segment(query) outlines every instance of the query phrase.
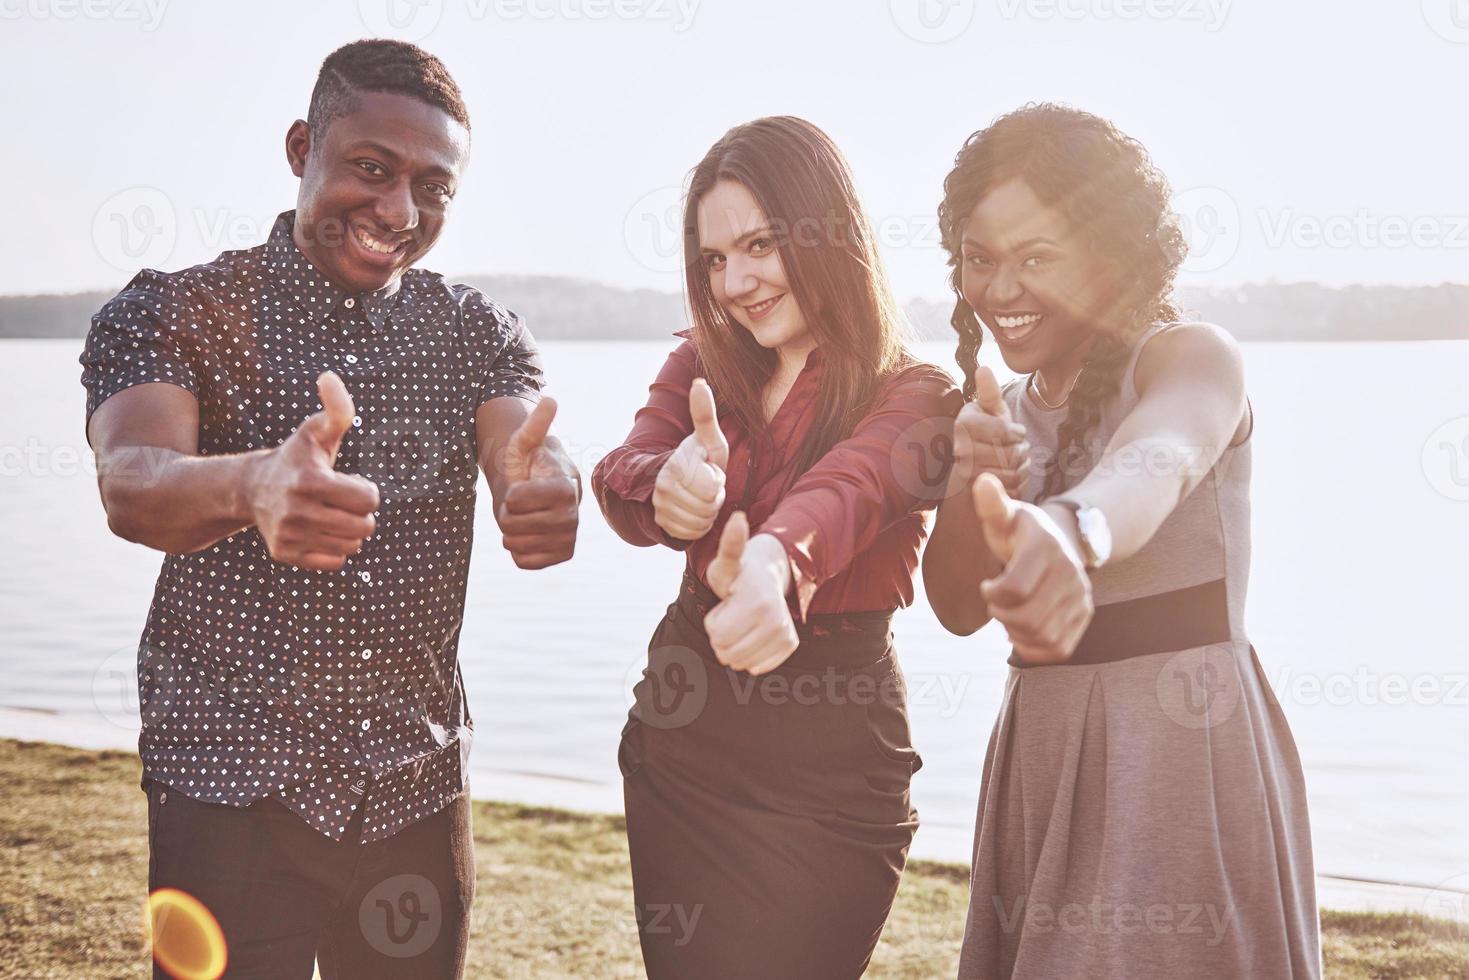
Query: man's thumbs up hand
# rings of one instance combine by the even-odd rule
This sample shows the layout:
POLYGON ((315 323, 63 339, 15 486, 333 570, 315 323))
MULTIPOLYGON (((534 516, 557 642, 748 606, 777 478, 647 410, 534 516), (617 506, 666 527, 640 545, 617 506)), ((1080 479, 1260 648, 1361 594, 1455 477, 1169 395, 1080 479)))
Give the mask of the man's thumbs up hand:
POLYGON ((354 422, 354 404, 341 379, 329 370, 318 377, 318 391, 324 408, 306 419, 282 444, 253 458, 243 489, 254 523, 274 561, 324 572, 340 569, 348 557, 361 549, 363 541, 375 531, 375 513, 380 501, 377 486, 359 475, 334 472, 339 446, 354 422))

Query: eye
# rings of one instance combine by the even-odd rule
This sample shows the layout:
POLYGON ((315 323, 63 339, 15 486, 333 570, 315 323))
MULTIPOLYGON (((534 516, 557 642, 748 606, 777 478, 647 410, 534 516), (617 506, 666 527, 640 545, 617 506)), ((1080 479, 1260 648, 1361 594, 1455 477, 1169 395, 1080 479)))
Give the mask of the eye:
POLYGON ((431 182, 423 186, 428 192, 436 197, 440 197, 448 199, 452 199, 453 195, 447 186, 438 182, 431 182))
POLYGON ((725 258, 722 254, 712 253, 705 256, 706 267, 711 271, 717 271, 723 267, 725 262, 725 258))
POLYGON ((1022 263, 1023 267, 1034 268, 1044 264, 1047 260, 1046 256, 1037 255, 1033 255, 1026 258, 1022 263))
POLYGON ((768 238, 759 238, 752 241, 750 247, 750 254, 757 257, 765 255, 774 249, 774 243, 772 239, 768 238))
POLYGON ((985 266, 990 264, 988 258, 981 254, 972 254, 966 258, 966 261, 972 265, 981 266, 985 266))
POLYGON ((381 176, 386 174, 386 170, 379 164, 374 161, 368 160, 360 160, 355 162, 355 165, 365 172, 372 176, 381 176))

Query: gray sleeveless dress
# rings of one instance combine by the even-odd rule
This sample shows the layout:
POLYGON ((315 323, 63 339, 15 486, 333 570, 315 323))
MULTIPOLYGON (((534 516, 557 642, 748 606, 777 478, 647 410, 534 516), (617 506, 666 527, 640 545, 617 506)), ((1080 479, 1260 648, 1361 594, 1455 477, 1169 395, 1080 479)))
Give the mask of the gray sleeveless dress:
MULTIPOLYGON (((1020 666, 1012 656, 1005 694, 986 754, 976 830, 969 909, 959 970, 960 979, 1070 980, 1287 980, 1322 976, 1312 854, 1302 771, 1293 738, 1245 633, 1243 618, 1249 559, 1249 435, 1225 453, 1140 552, 1092 573, 1096 617, 1072 661, 1052 666, 1020 666)), ((1117 396, 1109 400, 1089 444, 1092 462, 1137 401, 1133 375, 1144 344, 1169 326, 1157 325, 1138 338, 1117 396)), ((1003 392, 1013 417, 1025 425, 1033 448, 1053 452, 1065 407, 1049 412, 1033 404, 1020 380, 1003 392)), ((1037 472, 1023 495, 1034 502, 1043 479, 1037 472)))

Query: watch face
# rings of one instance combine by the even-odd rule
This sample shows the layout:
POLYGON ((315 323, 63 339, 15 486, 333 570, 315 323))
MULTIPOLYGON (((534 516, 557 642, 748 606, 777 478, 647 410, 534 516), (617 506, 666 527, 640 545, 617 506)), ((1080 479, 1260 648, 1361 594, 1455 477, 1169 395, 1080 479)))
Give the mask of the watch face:
POLYGON ((1078 529, 1090 555, 1089 564, 1094 567, 1105 563, 1110 556, 1112 545, 1110 530, 1104 514, 1096 508, 1084 507, 1077 511, 1078 529))

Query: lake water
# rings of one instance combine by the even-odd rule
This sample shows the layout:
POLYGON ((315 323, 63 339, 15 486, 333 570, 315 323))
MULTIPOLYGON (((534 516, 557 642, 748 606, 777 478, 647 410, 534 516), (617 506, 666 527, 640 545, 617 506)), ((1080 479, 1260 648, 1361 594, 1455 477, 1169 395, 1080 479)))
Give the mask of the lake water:
MULTIPOLYGON (((1339 876, 1469 888, 1469 850, 1463 824, 1469 809, 1469 643, 1465 629, 1469 523, 1469 414, 1469 343, 1246 345, 1249 387, 1257 414, 1254 451, 1254 554, 1248 618, 1250 634, 1291 723, 1306 766, 1318 872, 1339 876)), ((476 796, 519 798, 551 796, 574 805, 615 809, 621 802, 615 743, 651 630, 673 595, 683 557, 663 549, 631 549, 611 534, 589 496, 575 560, 536 574, 518 571, 504 554, 483 493, 460 654, 477 731, 472 760, 476 796)), ((0 340, 0 705, 52 710, 85 724, 136 728, 136 704, 116 682, 131 666, 161 558, 108 534, 82 429, 84 402, 76 359, 80 340, 0 340)), ((895 630, 910 688, 915 743, 926 760, 913 789, 923 823, 914 854, 967 860, 984 750, 1001 693, 1006 645, 994 624, 969 639, 946 634, 923 602, 899 614, 895 630)), ((586 472, 623 437, 668 346, 655 343, 553 342, 542 345, 561 411, 555 429, 586 472)), ((924 355, 952 370, 951 348, 926 344, 924 355)))

